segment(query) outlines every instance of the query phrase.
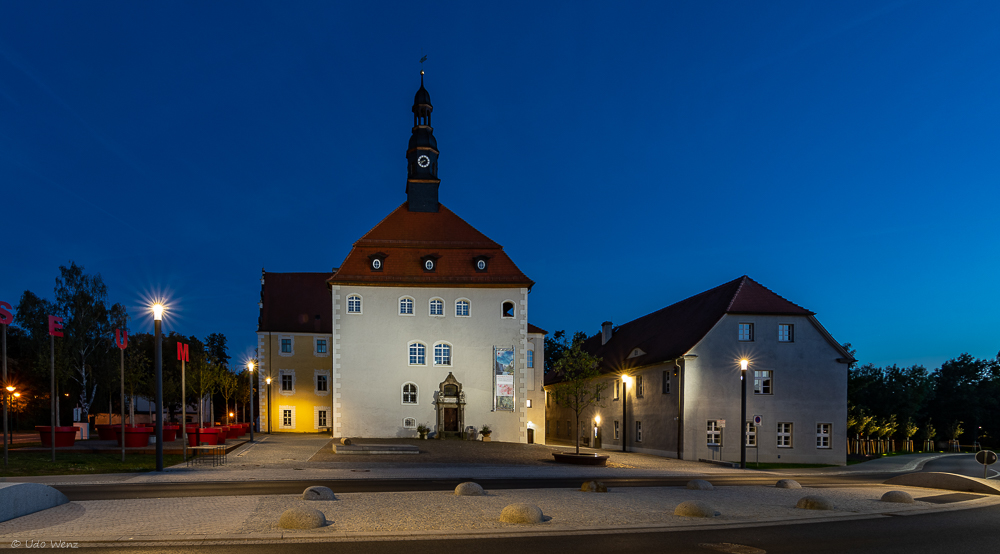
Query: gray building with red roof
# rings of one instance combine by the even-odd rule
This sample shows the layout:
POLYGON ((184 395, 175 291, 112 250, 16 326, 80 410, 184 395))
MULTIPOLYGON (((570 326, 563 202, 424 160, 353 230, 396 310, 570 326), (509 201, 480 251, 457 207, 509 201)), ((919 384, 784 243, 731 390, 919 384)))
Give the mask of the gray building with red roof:
MULTIPOLYGON (((785 299, 750 278, 744 276, 619 326, 605 321, 600 332, 584 341, 583 349, 602 359, 600 367, 608 391, 602 405, 589 411, 584 433, 588 442, 599 436, 602 448, 643 452, 690 460, 740 461, 740 442, 745 440, 748 462, 846 464, 847 370, 853 359, 808 310, 785 299), (747 360, 747 419, 741 427, 741 360, 747 360)), ((573 440, 574 413, 554 402, 560 376, 547 374, 546 433, 558 439, 573 440)))

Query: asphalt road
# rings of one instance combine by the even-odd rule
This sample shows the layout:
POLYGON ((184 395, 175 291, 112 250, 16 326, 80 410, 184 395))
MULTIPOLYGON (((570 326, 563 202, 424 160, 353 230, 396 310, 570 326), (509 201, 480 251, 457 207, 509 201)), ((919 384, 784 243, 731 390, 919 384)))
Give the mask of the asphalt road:
MULTIPOLYGON (((984 478, 984 466, 975 461, 975 454, 964 454, 941 458, 928 462, 924 467, 922 471, 929 472, 946 472, 980 478, 984 478)), ((996 479, 1000 478, 1000 463, 988 466, 987 479, 996 479)))
POLYGON ((667 532, 441 540, 369 541, 330 543, 289 543, 250 545, 213 545, 151 548, 119 547, 114 552, 145 553, 161 552, 178 553, 247 554, 291 554, 335 551, 339 554, 434 554, 469 551, 484 554, 539 553, 605 554, 619 552, 656 552, 704 554, 715 552, 727 552, 737 554, 893 554, 938 554, 944 550, 955 552, 995 552, 1000 541, 1000 505, 978 509, 862 520, 727 529, 667 532))
MULTIPOLYGON (((207 482, 184 483, 144 484, 52 485, 72 501, 149 498, 300 494, 309 486, 327 486, 337 493, 427 491, 453 490, 458 484, 467 481, 475 481, 487 490, 549 488, 578 488, 587 478, 558 479, 486 479, 456 478, 435 480, 419 479, 397 480, 346 480, 207 482)), ((880 483, 893 474, 835 475, 814 474, 794 477, 802 484, 813 486, 880 483)), ((684 486, 692 477, 660 479, 599 479, 610 487, 684 486)), ((771 484, 785 476, 755 474, 745 476, 705 476, 718 486, 771 484)))

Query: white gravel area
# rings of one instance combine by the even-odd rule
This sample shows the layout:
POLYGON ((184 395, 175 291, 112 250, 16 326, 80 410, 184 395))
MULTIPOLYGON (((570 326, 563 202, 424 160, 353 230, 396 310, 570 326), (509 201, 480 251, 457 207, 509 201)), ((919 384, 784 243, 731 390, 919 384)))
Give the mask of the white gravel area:
POLYGON ((608 493, 586 493, 569 489, 489 490, 487 496, 455 496, 452 492, 338 493, 334 501, 304 501, 297 495, 146 499, 75 502, 0 524, 0 540, 28 540, 43 535, 50 540, 63 537, 79 540, 121 540, 145 536, 171 536, 181 540, 199 537, 263 538, 303 533, 345 536, 464 532, 536 532, 609 528, 719 526, 833 517, 847 517, 983 506, 1000 502, 1000 497, 990 496, 955 504, 942 505, 919 501, 912 504, 895 504, 878 501, 887 490, 905 490, 917 498, 944 494, 948 491, 898 487, 874 486, 869 487, 780 489, 769 486, 731 486, 708 491, 691 490, 681 487, 615 487, 608 493), (282 512, 292 506, 305 506, 322 510, 329 523, 325 528, 303 532, 278 529, 277 522, 282 512), (502 524, 498 519, 504 506, 522 502, 539 505, 546 519, 539 525, 502 524), (689 500, 702 500, 722 513, 716 518, 696 519, 672 515, 677 504, 689 500), (836 509, 829 511, 802 510, 794 507, 799 498, 810 494, 830 498, 836 509))

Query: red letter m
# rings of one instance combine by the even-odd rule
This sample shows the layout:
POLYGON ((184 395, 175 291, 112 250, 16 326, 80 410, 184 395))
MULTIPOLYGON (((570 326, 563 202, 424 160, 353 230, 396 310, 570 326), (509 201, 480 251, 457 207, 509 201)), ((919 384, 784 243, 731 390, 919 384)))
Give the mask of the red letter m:
POLYGON ((177 342, 177 357, 178 361, 189 362, 189 346, 188 344, 177 342))

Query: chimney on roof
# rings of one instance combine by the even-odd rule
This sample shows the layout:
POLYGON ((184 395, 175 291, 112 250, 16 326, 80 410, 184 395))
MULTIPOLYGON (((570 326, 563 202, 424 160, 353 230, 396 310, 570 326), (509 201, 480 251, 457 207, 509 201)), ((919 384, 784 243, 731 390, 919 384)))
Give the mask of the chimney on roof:
POLYGON ((610 340, 612 336, 612 321, 606 321, 602 323, 601 335, 602 341, 602 345, 606 344, 610 340))

